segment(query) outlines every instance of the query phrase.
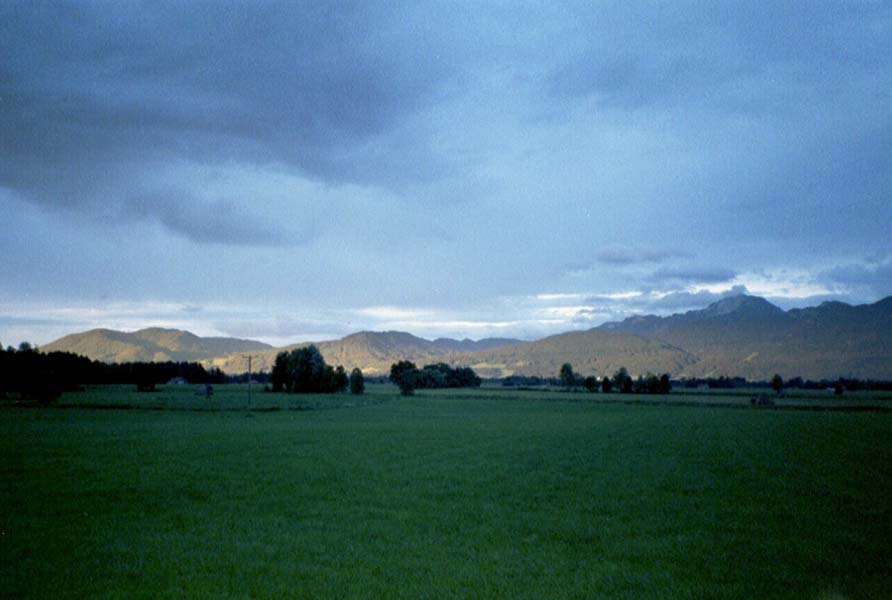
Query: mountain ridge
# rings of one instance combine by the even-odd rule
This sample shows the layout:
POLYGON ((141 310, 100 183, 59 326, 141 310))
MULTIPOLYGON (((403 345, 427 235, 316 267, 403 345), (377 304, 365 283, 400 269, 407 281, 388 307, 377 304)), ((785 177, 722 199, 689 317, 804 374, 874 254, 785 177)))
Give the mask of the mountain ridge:
POLYGON ((315 344, 329 363, 360 368, 368 374, 386 374, 394 361, 411 360, 419 364, 438 362, 471 366, 483 376, 501 377, 514 374, 554 376, 565 361, 582 374, 608 375, 623 365, 634 375, 667 371, 676 377, 742 376, 751 379, 768 379, 775 371, 786 377, 800 376, 815 379, 843 376, 892 380, 892 296, 871 304, 853 305, 829 300, 813 307, 784 310, 758 296, 736 295, 715 302, 704 308, 666 316, 644 315, 608 323, 583 331, 571 331, 530 341, 507 338, 462 339, 440 338, 431 341, 403 331, 360 331, 336 340, 304 342, 277 348, 260 342, 235 338, 205 338, 177 329, 148 328, 129 333, 106 329, 96 329, 63 337, 42 348, 46 351, 64 350, 111 362, 177 360, 195 360, 230 373, 247 371, 247 354, 251 353, 253 370, 270 370, 278 352, 315 344))
POLYGON ((599 327, 612 331, 628 333, 678 346, 698 355, 700 359, 688 374, 701 377, 725 375, 761 379, 769 378, 772 372, 815 379, 848 376, 871 378, 892 378, 892 298, 885 298, 875 303, 854 306, 839 302, 825 302, 817 306, 784 311, 760 297, 742 295, 718 301, 703 309, 673 315, 606 323, 599 327))
POLYGON ((210 359, 221 354, 272 348, 272 346, 258 341, 224 337, 201 337, 184 330, 155 327, 151 327, 129 332, 118 331, 104 328, 98 328, 65 336, 42 347, 44 352, 65 351, 83 355, 95 360, 107 362, 129 362, 198 361, 210 359))

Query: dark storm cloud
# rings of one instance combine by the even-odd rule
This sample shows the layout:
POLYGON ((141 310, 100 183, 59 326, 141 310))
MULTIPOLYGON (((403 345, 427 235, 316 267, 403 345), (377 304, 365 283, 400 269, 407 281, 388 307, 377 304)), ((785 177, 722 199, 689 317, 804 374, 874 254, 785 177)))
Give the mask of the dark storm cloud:
MULTIPOLYGON (((255 246, 282 246, 296 243, 287 230, 273 222, 266 222, 255 217, 241 203, 225 200, 200 201, 183 192, 172 190, 167 190, 161 194, 150 196, 141 196, 131 199, 124 216, 157 222, 176 234, 198 243, 255 246)), ((306 237, 302 235, 298 241, 305 241, 306 237)))
POLYGON ((134 10, 130 5, 79 3, 4 3, 0 10, 0 72, 3 82, 0 116, 5 125, 0 141, 0 184, 32 200, 54 205, 88 206, 92 203, 129 200, 106 197, 110 187, 115 193, 128 178, 146 168, 178 160, 209 163, 245 162, 288 165, 304 175, 332 182, 358 181, 389 186, 435 177, 445 163, 398 129, 434 92, 446 69, 410 21, 402 22, 397 5, 377 11, 370 3, 330 3, 239 4, 222 2, 154 4, 151 10, 134 10))
POLYGON ((892 202, 892 6, 887 2, 679 2, 447 3, 319 2, 41 3, 0 1, 0 222, 7 227, 0 239, 0 294, 24 303, 164 300, 176 309, 173 322, 236 321, 246 305, 264 308, 241 319, 245 335, 295 306, 305 307, 307 322, 274 323, 263 331, 336 331, 344 312, 369 307, 422 308, 444 316, 426 330, 461 337, 483 329, 451 324, 490 322, 498 335, 559 331, 584 296, 604 294, 582 318, 701 307, 715 296, 687 290, 745 283, 758 293, 797 299, 831 293, 852 301, 870 301, 889 291, 888 259, 860 260, 868 254, 887 251, 892 202), (312 317, 328 308, 336 312, 314 325, 312 317), (205 307, 193 315, 178 311, 185 304, 205 307), (219 317, 214 305, 239 306, 219 317), (503 298, 543 298, 503 305, 503 298))
POLYGON ((879 298, 892 295, 892 259, 887 258, 868 262, 861 264, 853 264, 841 265, 825 271, 819 275, 819 279, 831 285, 842 284, 859 292, 868 298, 879 298))
POLYGON ((652 271, 648 274, 640 274, 641 270, 678 262, 689 263, 693 255, 689 253, 676 250, 647 250, 618 247, 601 249, 596 255, 597 264, 569 265, 564 270, 571 274, 583 274, 597 270, 598 264, 622 270, 627 273, 640 272, 634 278, 643 290, 657 289, 662 290, 694 284, 709 284, 725 282, 734 279, 737 274, 733 269, 718 267, 703 267, 694 265, 680 266, 663 266, 652 271))

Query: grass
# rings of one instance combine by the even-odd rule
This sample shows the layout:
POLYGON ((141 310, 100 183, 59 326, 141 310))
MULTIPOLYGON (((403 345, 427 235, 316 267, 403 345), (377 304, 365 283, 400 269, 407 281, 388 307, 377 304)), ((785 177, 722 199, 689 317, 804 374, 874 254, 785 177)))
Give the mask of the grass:
POLYGON ((710 408, 705 406, 595 403, 587 394, 491 391, 421 392, 413 398, 398 397, 389 386, 374 386, 359 405, 354 397, 255 398, 255 406, 280 409, 247 417, 240 407, 244 389, 224 386, 211 400, 220 403, 213 411, 189 389, 130 396, 125 388, 102 388, 62 398, 66 410, 6 406, 0 409, 0 587, 7 597, 490 597, 747 598, 892 597, 892 414, 710 408), (149 407, 155 410, 95 410, 77 405, 149 407))
POLYGON ((135 385, 87 386, 83 392, 64 394, 56 406, 68 408, 174 410, 183 410, 197 412, 243 411, 251 410, 261 412, 288 410, 311 410, 363 406, 383 401, 393 395, 390 386, 369 386, 369 393, 357 396, 348 394, 320 395, 308 395, 264 392, 262 384, 252 386, 250 402, 248 396, 248 385, 213 385, 213 394, 209 397, 198 391, 202 386, 176 385, 160 385, 155 392, 137 392, 135 385))

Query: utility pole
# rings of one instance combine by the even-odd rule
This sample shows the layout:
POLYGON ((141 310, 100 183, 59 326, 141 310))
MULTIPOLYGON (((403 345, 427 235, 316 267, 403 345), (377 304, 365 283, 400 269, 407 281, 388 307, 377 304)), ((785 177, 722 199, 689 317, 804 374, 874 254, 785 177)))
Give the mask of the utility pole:
POLYGON ((252 369, 252 355, 247 355, 248 363, 248 414, 251 415, 252 405, 252 377, 251 373, 252 369))

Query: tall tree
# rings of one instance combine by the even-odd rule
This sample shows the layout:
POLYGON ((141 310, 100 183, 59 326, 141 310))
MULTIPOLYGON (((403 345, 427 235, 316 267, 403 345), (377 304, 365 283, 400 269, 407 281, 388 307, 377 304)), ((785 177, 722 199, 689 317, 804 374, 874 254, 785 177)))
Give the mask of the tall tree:
POLYGON ((663 394, 669 394, 671 391, 671 385, 670 376, 668 373, 664 373, 660 378, 659 384, 658 393, 663 394))
POLYGON ((349 382, 351 393, 355 395, 363 394, 365 388, 363 372, 358 368, 354 368, 351 372, 349 382))
POLYGON ((289 373, 289 354, 285 351, 277 353, 271 373, 271 379, 273 386, 273 391, 278 392, 291 392, 290 387, 292 383, 289 373))
POLYGON ((398 386, 402 394, 407 396, 413 394, 418 382, 420 376, 420 372, 415 364, 410 361, 403 360, 396 363, 392 364, 390 372, 390 380, 398 386))
POLYGON ((775 374, 772 378, 770 383, 773 390, 778 394, 783 390, 784 386, 784 382, 782 378, 779 374, 775 374))
POLYGON ((613 383, 617 390, 622 393, 631 393, 633 381, 625 367, 622 367, 616 371, 613 377, 613 383))
POLYGON ((576 376, 570 363, 564 363, 560 369, 559 376, 562 386, 569 389, 576 385, 576 376))

